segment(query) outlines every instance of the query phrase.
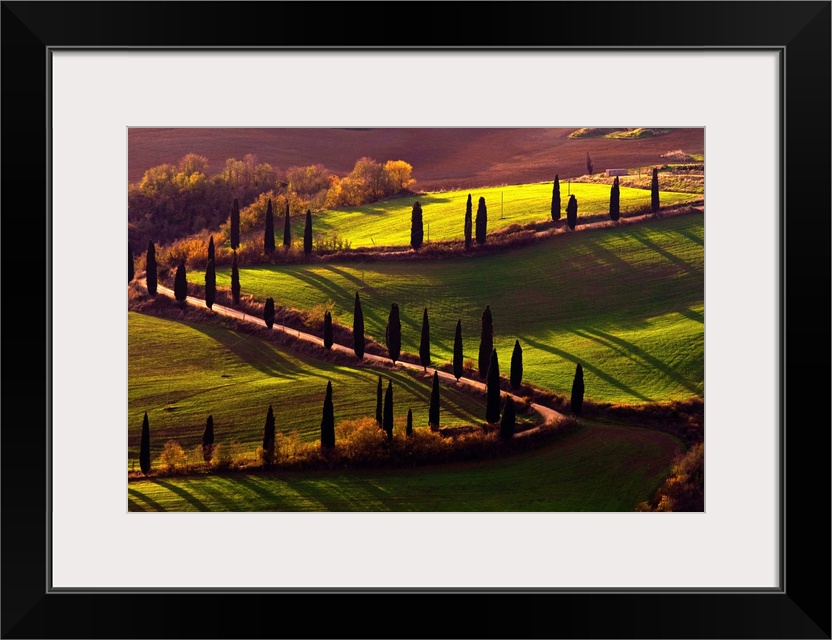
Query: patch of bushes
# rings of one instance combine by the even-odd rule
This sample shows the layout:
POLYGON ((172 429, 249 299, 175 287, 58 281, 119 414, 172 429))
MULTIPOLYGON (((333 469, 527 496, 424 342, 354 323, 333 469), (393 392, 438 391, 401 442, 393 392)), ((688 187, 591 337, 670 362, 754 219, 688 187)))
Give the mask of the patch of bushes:
POLYGON ((656 493, 651 501, 640 503, 636 510, 641 511, 676 512, 699 512, 704 511, 704 444, 701 442, 696 444, 686 453, 677 460, 673 467, 669 476, 656 493))
POLYGON ((570 133, 568 137, 571 139, 594 138, 599 137, 605 137, 613 133, 621 131, 625 131, 625 129, 611 128, 580 128, 570 133))

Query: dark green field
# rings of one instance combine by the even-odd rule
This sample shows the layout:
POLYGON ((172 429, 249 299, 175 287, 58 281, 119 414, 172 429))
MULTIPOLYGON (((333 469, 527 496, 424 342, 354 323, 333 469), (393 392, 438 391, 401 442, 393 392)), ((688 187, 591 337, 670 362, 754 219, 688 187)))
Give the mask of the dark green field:
MULTIPOLYGON (((681 400, 704 394, 704 222, 701 214, 689 214, 620 227, 560 235, 539 243, 503 253, 479 257, 410 262, 331 263, 307 265, 240 267, 241 290, 262 300, 272 295, 277 304, 305 310, 332 300, 334 321, 351 328, 355 292, 361 295, 367 334, 384 344, 384 332, 391 303, 396 302, 402 311, 403 350, 417 353, 423 307, 429 308, 434 362, 451 360, 456 319, 462 320, 465 357, 477 358, 482 310, 489 303, 493 312, 495 339, 502 370, 506 371, 515 338, 523 348, 525 380, 562 394, 570 391, 576 363, 582 362, 588 399, 626 403, 681 400)), ((231 286, 227 268, 217 275, 218 286, 231 286)), ((191 274, 192 281, 199 282, 203 274, 191 274)))
POLYGON ((313 471, 275 474, 255 473, 162 478, 130 482, 128 486, 128 507, 130 511, 425 511, 429 512, 510 511, 632 511, 638 503, 650 498, 664 478, 674 455, 680 450, 680 442, 669 435, 644 429, 583 421, 579 429, 561 439, 537 449, 503 459, 401 470, 355 470, 336 472, 313 471))

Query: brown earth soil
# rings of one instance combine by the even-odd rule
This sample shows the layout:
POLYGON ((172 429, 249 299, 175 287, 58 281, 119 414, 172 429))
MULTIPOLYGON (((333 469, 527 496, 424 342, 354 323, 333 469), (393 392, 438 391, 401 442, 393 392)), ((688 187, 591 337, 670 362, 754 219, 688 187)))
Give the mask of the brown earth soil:
POLYGON ((165 163, 176 163, 178 159, 191 152, 207 156, 211 173, 220 172, 227 158, 241 159, 249 153, 283 171, 290 167, 321 163, 339 176, 349 173, 358 157, 369 156, 378 161, 403 160, 411 164, 417 188, 425 190, 444 190, 546 181, 558 174, 561 179, 586 174, 586 153, 591 155, 597 174, 611 168, 626 168, 663 164, 662 154, 679 149, 687 153, 704 153, 704 128, 673 129, 667 134, 651 138, 624 140, 598 138, 570 139, 567 135, 576 129, 510 128, 494 129, 460 128, 337 129, 281 128, 260 129, 241 128, 131 128, 128 133, 129 159, 128 180, 137 183, 148 168, 165 163))

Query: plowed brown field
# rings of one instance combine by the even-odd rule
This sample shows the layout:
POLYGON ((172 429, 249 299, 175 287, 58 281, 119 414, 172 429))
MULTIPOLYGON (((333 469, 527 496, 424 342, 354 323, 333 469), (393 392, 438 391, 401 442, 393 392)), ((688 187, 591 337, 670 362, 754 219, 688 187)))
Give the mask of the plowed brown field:
POLYGON ((465 128, 333 129, 285 128, 258 129, 244 128, 181 128, 175 129, 135 128, 129 130, 129 182, 139 181, 145 170, 158 164, 173 163, 190 152, 207 156, 210 172, 220 172, 227 158, 255 154, 259 162, 266 162, 280 169, 320 163, 341 176, 349 173, 358 157, 369 156, 380 162, 403 159, 412 165, 417 188, 428 190, 480 187, 551 180, 557 172, 562 179, 586 173, 586 153, 591 155, 596 173, 611 168, 636 167, 662 163, 661 155, 677 148, 689 153, 704 153, 704 128, 675 129, 666 135, 633 140, 620 140, 599 138, 569 139, 568 134, 575 129, 508 128, 496 129, 465 128))

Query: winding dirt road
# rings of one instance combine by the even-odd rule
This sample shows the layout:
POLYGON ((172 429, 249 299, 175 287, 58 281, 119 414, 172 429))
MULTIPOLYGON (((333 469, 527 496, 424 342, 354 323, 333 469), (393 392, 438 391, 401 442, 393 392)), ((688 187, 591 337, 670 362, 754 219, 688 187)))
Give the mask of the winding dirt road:
MULTIPOLYGON (((265 321, 261 318, 215 303, 212 307, 213 311, 221 315, 227 316, 262 328, 266 327, 265 321)), ((471 389, 482 392, 486 391, 486 384, 463 377, 457 382, 453 374, 429 368, 429 372, 437 371, 439 377, 449 383, 466 385, 471 389)), ((564 415, 548 407, 534 403, 530 403, 531 408, 544 418, 545 424, 555 424, 565 419, 564 415)), ((323 346, 323 339, 317 336, 286 327, 274 325, 272 331, 280 331, 304 341, 323 346)), ((390 366, 390 358, 365 353, 363 363, 390 366)), ((188 295, 186 302, 194 307, 206 308, 205 300, 188 295)), ((340 344, 333 343, 332 350, 349 355, 355 356, 353 349, 340 344)), ((173 290, 158 283, 156 292, 171 298, 175 298, 173 290)), ((396 367, 417 371, 424 368, 420 365, 398 361, 396 367)), ((514 434, 520 436, 535 432, 539 428, 536 427, 514 434)), ((519 402, 525 399, 510 393, 515 402, 519 402)), ((138 282, 146 289, 146 280, 142 279, 138 282)))

